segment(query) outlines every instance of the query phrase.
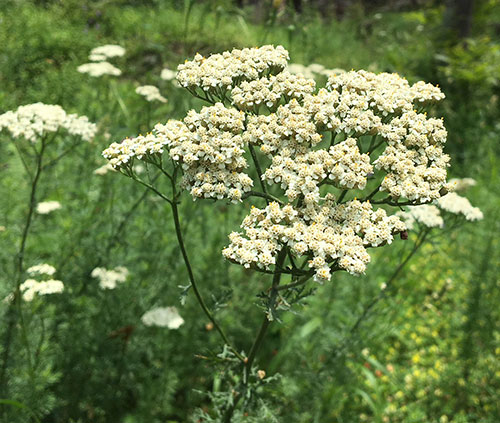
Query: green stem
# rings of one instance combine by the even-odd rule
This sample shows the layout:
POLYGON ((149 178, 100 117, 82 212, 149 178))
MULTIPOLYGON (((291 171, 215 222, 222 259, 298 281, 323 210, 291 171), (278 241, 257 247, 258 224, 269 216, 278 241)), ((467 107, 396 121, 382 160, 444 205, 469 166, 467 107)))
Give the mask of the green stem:
POLYGON ((173 201, 169 201, 173 213, 173 217, 177 239, 189 277, 190 282, 198 302, 206 315, 212 323, 226 344, 240 361, 244 362, 244 357, 232 346, 225 333, 209 310, 205 303, 197 285, 183 239, 179 217, 177 202, 177 195, 175 181, 176 173, 174 169, 174 175, 172 179, 172 185, 173 201))
MULTIPOLYGON (((257 353, 258 352, 271 321, 266 313, 262 322, 261 326, 248 355, 245 365, 244 376, 244 385, 248 384, 248 378, 252 365, 257 353)), ((280 270, 285 260, 287 252, 287 248, 283 247, 281 251, 279 252, 276 263, 276 269, 273 278, 269 303, 269 308, 273 308, 277 295, 277 289, 280 282, 282 273, 280 270)))
POLYGON ((284 205, 283 201, 282 201, 278 198, 272 195, 265 192, 264 193, 256 191, 248 191, 242 196, 242 200, 251 197, 260 197, 265 199, 269 201, 273 201, 277 202, 281 205, 284 205))
POLYGON ((253 145, 249 144, 249 149, 253 160, 255 165, 256 170, 258 174, 259 180, 262 190, 266 195, 267 193, 267 189, 265 185, 265 183, 262 178, 263 172, 262 174, 262 169, 259 162, 255 151, 253 147, 253 145))
MULTIPOLYGON (((251 367, 261 346, 268 328, 271 323, 266 313, 264 317, 256 337, 251 347, 248 357, 244 362, 243 389, 246 389, 249 381, 249 376, 251 369, 251 367)), ((278 256, 276 263, 271 289, 271 293, 269 303, 269 308, 273 307, 277 296, 278 286, 279 285, 282 273, 280 270, 285 260, 287 253, 287 248, 283 247, 278 256)), ((233 403, 226 411, 222 420, 225 423, 230 423, 235 410, 239 402, 244 395, 240 392, 235 398, 233 403)))
MULTIPOLYGON (((26 245, 33 218, 36 202, 36 193, 38 184, 43 168, 42 162, 46 144, 46 139, 42 138, 40 151, 37 155, 37 160, 35 173, 31 182, 31 188, 28 213, 26 219, 21 237, 19 249, 15 261, 16 284, 13 301, 17 310, 17 314, 20 320, 23 342, 25 345, 27 355, 27 359, 30 376, 33 379, 33 366, 31 358, 31 350, 27 334, 26 326, 22 310, 22 299, 20 289, 22 281, 26 245)), ((15 313, 9 311, 8 316, 8 324, 6 332, 4 349, 0 379, 0 386, 5 386, 5 378, 9 359, 12 333, 14 329, 16 317, 15 313)))

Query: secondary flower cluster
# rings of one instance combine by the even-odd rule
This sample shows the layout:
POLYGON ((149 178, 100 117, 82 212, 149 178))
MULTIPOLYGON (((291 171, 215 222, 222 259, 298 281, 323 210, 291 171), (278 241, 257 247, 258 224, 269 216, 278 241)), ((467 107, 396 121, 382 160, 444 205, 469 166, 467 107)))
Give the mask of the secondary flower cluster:
MULTIPOLYGON (((468 199, 459 195, 454 192, 451 192, 435 201, 435 205, 422 205, 409 207, 407 211, 397 213, 405 222, 408 229, 415 229, 415 222, 425 227, 431 228, 436 227, 443 227, 445 222, 442 216, 441 211, 459 216, 469 221, 475 221, 483 219, 483 214, 479 208, 472 206, 468 199)), ((458 190, 464 190, 476 184, 475 180, 471 178, 458 179, 450 180, 450 184, 453 184, 458 190)))
POLYGON ((119 266, 112 270, 108 270, 100 267, 93 269, 91 276, 99 280, 99 285, 101 289, 112 289, 116 288, 117 284, 125 282, 129 272, 125 267, 119 266))
POLYGON ((15 111, 8 111, 0 116, 0 131, 4 129, 10 133, 13 138, 24 138, 32 142, 50 133, 54 133, 60 130, 65 130, 71 135, 80 137, 85 141, 91 141, 97 131, 96 125, 90 122, 86 116, 79 116, 75 114, 67 114, 59 105, 48 105, 41 103, 35 103, 29 105, 21 106, 15 111))
MULTIPOLYGON (((256 185, 247 172, 246 150, 250 149, 257 172, 270 187, 268 191, 276 197, 283 193, 289 204, 271 203, 264 209, 253 209, 242 225, 244 233, 230 235, 231 244, 223 253, 228 259, 246 266, 267 270, 275 263, 278 251, 286 246, 295 257, 303 256, 309 260, 318 280, 328 280, 333 267, 344 269, 354 274, 363 273, 369 258, 366 248, 391 242, 395 233, 404 231, 405 227, 400 219, 372 206, 367 200, 374 199, 373 204, 430 203, 452 189, 446 182, 446 170, 450 158, 442 151, 447 135, 441 119, 429 118, 422 107, 445 98, 438 87, 421 82, 412 85, 399 75, 386 73, 376 74, 364 71, 331 72, 326 87, 316 91, 316 82, 301 75, 292 75, 287 68, 288 53, 283 47, 264 46, 212 55, 206 58, 199 55, 178 67, 177 81, 194 95, 211 102, 212 106, 202 108, 200 112, 190 111, 185 119, 156 125, 153 133, 113 144, 102 153, 115 169, 131 169, 135 159, 161 163, 160 157, 165 151, 183 171, 182 185, 195 198, 227 199, 236 202, 253 195, 252 187, 256 185), (348 190, 364 191, 371 180, 370 194, 356 193, 362 200, 343 200, 348 190), (337 200, 328 192, 333 190, 338 196, 337 200)), ((315 73, 323 71, 317 66, 315 73)), ((271 198, 265 191, 261 195, 271 198)))
POLYGON ((55 267, 45 263, 35 265, 27 269, 27 273, 32 276, 35 275, 46 275, 53 276, 56 271, 55 267))
POLYGON ((480 220, 483 218, 483 214, 479 208, 472 206, 468 199, 457 194, 453 192, 438 199, 437 202, 438 206, 443 210, 455 214, 460 214, 464 216, 466 220, 473 221, 480 220))
POLYGON ((77 69, 79 73, 86 73, 93 77, 100 77, 104 75, 118 76, 122 74, 121 70, 105 60, 107 60, 111 58, 124 56, 125 52, 125 49, 118 45, 104 45, 94 48, 91 52, 89 56, 91 63, 87 63, 79 66, 77 69))
POLYGON ((64 285, 62 281, 52 279, 44 281, 38 281, 34 279, 28 279, 20 285, 20 290, 22 294, 23 299, 28 302, 32 301, 36 295, 45 295, 59 293, 63 292, 64 288, 64 285))
POLYGON ((226 258, 244 266, 268 269, 275 263, 277 252, 287 245, 297 257, 304 256, 315 272, 315 279, 319 281, 329 280, 331 276, 331 268, 335 265, 353 274, 363 273, 370 258, 366 250, 367 247, 375 247, 392 242, 394 234, 405 230, 405 226, 397 216, 388 216, 383 209, 374 210, 369 202, 362 202, 355 200, 339 205, 333 196, 328 195, 322 205, 298 208, 289 204, 283 207, 275 202, 271 203, 264 209, 253 208, 242 224, 246 236, 236 232, 229 235, 231 243, 222 253, 226 258))
POLYGON ((125 55, 126 50, 122 47, 118 45, 108 44, 102 46, 96 47, 91 50, 89 57, 90 61, 97 62, 104 61, 110 58, 121 57, 125 55))
POLYGON ((41 202, 37 204, 36 211, 39 214, 45 215, 50 213, 61 208, 61 204, 57 201, 44 201, 46 202, 41 202))
POLYGON ((144 86, 140 86, 136 88, 135 92, 140 95, 144 97, 148 102, 158 101, 163 103, 167 103, 167 99, 161 95, 159 89, 155 86, 150 85, 146 85, 144 86))
POLYGON ((101 62, 95 62, 83 64, 78 66, 77 71, 81 73, 85 73, 92 77, 100 77, 105 75, 116 76, 120 76, 122 72, 115 66, 108 62, 103 61, 101 62))
POLYGON ((177 329, 184 323, 184 319, 180 316, 176 307, 172 306, 170 307, 158 307, 150 310, 145 313, 141 318, 142 323, 146 326, 152 326, 165 327, 169 329, 177 329))
POLYGON ((284 69, 289 58, 288 53, 282 46, 274 47, 269 45, 258 48, 235 49, 230 52, 225 52, 221 54, 214 54, 206 58, 197 53, 193 61, 188 61, 178 67, 177 79, 181 86, 187 88, 195 89, 199 87, 204 91, 212 92, 218 89, 230 89, 235 85, 242 81, 249 80, 255 80, 261 77, 266 73, 278 73, 284 69))
POLYGON ((242 171, 248 166, 246 160, 243 156, 244 150, 244 141, 240 134, 244 126, 244 114, 233 109, 226 109, 221 102, 211 107, 205 107, 198 113, 191 111, 183 122, 177 121, 170 121, 165 125, 160 124, 156 126, 153 133, 147 135, 125 140, 121 143, 114 143, 102 153, 108 159, 113 167, 117 169, 126 166, 130 166, 134 158, 141 159, 148 156, 160 155, 167 148, 172 159, 182 165, 184 171, 183 186, 190 191, 194 198, 228 198, 234 201, 240 200, 244 192, 249 191, 253 184, 252 179, 242 171))
POLYGON ((314 80, 307 79, 301 75, 291 75, 288 71, 284 71, 275 76, 273 75, 256 80, 248 81, 244 81, 238 86, 234 87, 231 92, 233 102, 240 110, 257 110, 260 105, 264 104, 271 109, 275 107, 283 98, 287 99, 295 98, 299 99, 314 92, 316 84, 314 80))
POLYGON ((270 184, 280 183, 282 189, 286 189, 285 194, 291 202, 295 200, 302 195, 306 204, 318 203, 320 196, 319 186, 323 183, 331 183, 340 188, 347 189, 358 188, 363 190, 367 181, 367 175, 373 170, 368 154, 360 154, 355 139, 350 138, 333 146, 328 150, 313 150, 303 154, 298 154, 293 157, 290 153, 290 149, 282 149, 281 154, 277 154, 272 157, 272 162, 262 177, 270 184))

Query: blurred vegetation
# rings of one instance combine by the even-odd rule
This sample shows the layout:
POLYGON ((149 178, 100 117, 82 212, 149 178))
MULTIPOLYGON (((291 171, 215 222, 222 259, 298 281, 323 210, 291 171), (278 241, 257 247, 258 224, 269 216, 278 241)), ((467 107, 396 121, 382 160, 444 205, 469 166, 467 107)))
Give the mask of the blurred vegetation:
MULTIPOLYGON (((105 163, 99 154, 109 142, 147 130, 154 123, 180 117, 198 104, 172 83, 159 79, 163 67, 173 68, 197 52, 204 54, 266 43, 282 44, 289 50, 292 63, 319 63, 329 68, 398 72, 413 82, 421 79, 440 85, 447 98, 438 109, 449 131, 447 151, 452 157, 451 177, 472 177, 479 182, 467 195, 484 213, 485 219, 426 246, 397 280, 394 289, 375 306, 356 331, 351 330, 367 303, 380 294, 380 285, 389 278, 407 248, 401 242, 374 253, 365 277, 342 275, 324 286, 316 286, 316 293, 273 328, 258 365, 270 375, 282 374, 263 387, 266 399, 233 420, 245 422, 412 422, 497 423, 500 419, 500 313, 499 246, 500 30, 500 4, 495 0, 475 1, 467 36, 451 31, 447 19, 450 4, 437 1, 343 2, 107 0, 22 1, 4 0, 0 5, 0 113, 37 101, 60 105, 67 111, 85 115, 99 123, 99 134, 93 144, 83 144, 44 175, 39 198, 60 201, 63 209, 48 216, 36 215, 26 255, 29 265, 44 261, 54 265, 67 290, 62 294, 40 298, 26 307, 26 323, 35 355, 35 377, 30 377, 21 339, 15 336, 7 347, 5 326, 0 327, 0 357, 10 348, 4 385, 0 387, 0 422, 100 423, 185 422, 212 411, 206 392, 217 398, 223 376, 209 358, 218 354, 219 340, 189 293, 184 307, 178 300, 187 279, 175 241, 168 209, 138 185, 112 174, 97 177, 92 171, 105 163), (118 79, 92 79, 77 72, 76 67, 85 62, 92 47, 112 42, 126 47, 127 55, 113 62, 124 72, 118 79), (143 326, 139 318, 147 310, 160 305, 176 305, 186 322, 178 331, 143 326), (129 281, 113 290, 102 291, 90 274, 97 265, 109 268, 122 265, 130 269, 129 281), (169 103, 151 109, 134 91, 136 85, 157 84, 169 103)), ((220 253, 231 230, 236 230, 246 210, 228 209, 224 203, 192 202, 186 195, 180 205, 194 268, 211 306, 237 345, 247 345, 254 335, 261 315, 256 294, 266 288, 266 282, 224 261, 220 253)), ((0 251, 0 299, 12 292, 12 259, 16 252, 29 190, 13 145, 1 134, 0 155, 0 251)), ((7 311, 6 303, 0 303, 2 317, 7 311)))

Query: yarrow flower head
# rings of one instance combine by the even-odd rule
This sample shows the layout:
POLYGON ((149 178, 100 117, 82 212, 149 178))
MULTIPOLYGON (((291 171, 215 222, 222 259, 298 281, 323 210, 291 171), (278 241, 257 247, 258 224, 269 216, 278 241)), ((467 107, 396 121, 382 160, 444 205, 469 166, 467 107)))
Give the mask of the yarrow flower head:
POLYGON ((32 279, 28 279, 20 285, 20 290, 22 293, 23 299, 28 302, 32 301, 36 295, 46 295, 60 293, 64 291, 64 285, 62 281, 52 279, 44 281, 39 281, 32 279))
POLYGON ((77 69, 79 73, 85 73, 92 77, 100 77, 105 75, 116 76, 120 76, 122 71, 108 62, 104 61, 100 61, 98 62, 94 62, 80 65, 77 69))
POLYGON ((162 69, 160 77, 161 77, 161 79, 168 81, 172 81, 176 79, 177 73, 176 71, 167 68, 163 68, 165 69, 162 69))
POLYGON ((45 215, 50 213, 61 208, 61 204, 57 201, 44 201, 46 202, 41 202, 37 204, 36 211, 39 214, 45 215))
POLYGON ((112 173, 114 170, 110 163, 106 163, 98 168, 96 168, 93 172, 94 175, 97 175, 101 176, 106 174, 111 171, 112 173))
POLYGON ((475 221, 483 219, 483 214, 480 209, 471 205, 468 199, 453 192, 447 194, 435 201, 435 205, 422 205, 410 207, 407 211, 397 213, 404 221, 408 229, 415 229, 415 223, 428 228, 443 227, 445 223, 441 212, 449 213, 457 215, 469 221, 475 221))
POLYGON ((104 268, 98 267, 91 272, 91 277, 99 279, 99 285, 101 289, 115 289, 118 283, 122 283, 126 281, 129 273, 125 267, 120 266, 110 270, 104 268))
POLYGON ((125 55, 126 50, 122 47, 118 45, 107 44, 102 46, 97 47, 91 50, 89 58, 92 61, 103 61, 109 59, 107 58, 121 57, 125 55))
POLYGON ((438 207, 447 212, 464 216, 466 220, 475 221, 483 219, 483 214, 479 208, 472 206, 468 199, 457 194, 452 192, 438 199, 437 202, 438 207))
POLYGON ((46 275, 53 276, 56 271, 56 269, 52 266, 48 264, 45 263, 41 264, 35 265, 27 269, 27 273, 32 276, 35 275, 46 275))
POLYGON ((416 229, 416 223, 428 228, 443 227, 444 221, 440 213, 440 210, 434 205, 426 205, 428 204, 411 207, 407 212, 399 212, 396 214, 402 218, 406 225, 407 229, 411 230, 416 229))
POLYGON ((54 133, 63 130, 73 136, 80 137, 85 141, 91 141, 94 137, 97 131, 97 126, 89 121, 86 116, 79 116, 75 114, 67 114, 59 105, 48 105, 41 103, 36 103, 28 105, 21 106, 15 111, 8 111, 0 116, 0 130, 7 130, 13 138, 24 138, 34 143, 39 139, 49 133, 54 133))
MULTIPOLYGON (((273 266, 278 266, 277 257, 285 250, 290 258, 291 270, 313 275, 317 281, 329 280, 332 272, 341 269, 354 274, 363 273, 370 258, 367 249, 391 243, 395 234, 405 231, 406 227, 400 217, 390 214, 390 206, 429 204, 452 190, 446 181, 449 158, 443 151, 447 133, 442 120, 429 116, 422 110, 445 97, 438 87, 422 82, 411 84, 397 74, 339 70, 329 72, 318 63, 308 67, 310 74, 328 76, 327 86, 317 89, 315 81, 287 64, 288 52, 281 46, 268 46, 238 50, 204 57, 199 54, 178 67, 177 80, 188 92, 212 104, 197 111, 191 110, 184 119, 156 125, 152 133, 112 144, 103 153, 113 167, 129 176, 134 176, 133 167, 137 159, 160 167, 162 154, 168 154, 177 170, 182 171, 182 187, 188 190, 194 199, 227 199, 235 203, 256 195, 267 200, 266 208, 252 208, 241 225, 242 231, 229 235, 230 245, 222 252, 228 260, 256 270, 270 272, 273 266), (293 258, 306 260, 310 270, 295 269, 293 258), (249 170, 249 156, 255 171, 249 170)), ((441 225, 438 218, 433 224, 441 225)))
POLYGON ((471 187, 475 186, 477 183, 476 179, 470 178, 464 178, 460 179, 454 178, 455 179, 450 179, 449 183, 451 186, 454 192, 461 192, 466 190, 471 187))
POLYGON ((136 88, 135 92, 140 95, 144 97, 148 102, 158 101, 163 103, 167 103, 167 99, 161 95, 159 90, 157 87, 150 85, 146 85, 144 86, 140 86, 136 88))
POLYGON ((141 318, 141 320, 145 326, 152 326, 165 327, 169 329, 177 329, 184 323, 184 319, 180 316, 176 307, 172 306, 170 307, 158 307, 150 310, 145 313, 141 318))

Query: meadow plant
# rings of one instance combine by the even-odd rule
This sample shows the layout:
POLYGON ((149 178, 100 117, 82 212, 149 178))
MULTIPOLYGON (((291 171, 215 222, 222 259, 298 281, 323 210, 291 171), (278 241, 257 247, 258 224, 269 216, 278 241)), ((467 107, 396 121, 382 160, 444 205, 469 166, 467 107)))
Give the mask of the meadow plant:
POLYGON ((82 141, 89 142, 93 139, 97 131, 96 125, 90 122, 87 117, 74 114, 67 114, 61 106, 37 103, 23 106, 14 111, 8 111, 0 116, 0 133, 4 133, 14 146, 23 165, 30 188, 25 219, 21 229, 18 249, 14 262, 15 263, 11 278, 14 282, 13 293, 7 297, 10 304, 7 314, 5 337, 2 341, 4 345, 0 373, 0 385, 2 389, 2 395, 6 395, 7 385, 5 381, 11 346, 17 320, 19 320, 31 382, 34 378, 34 364, 30 339, 21 300, 32 301, 35 295, 57 294, 64 290, 64 284, 58 279, 38 280, 31 278, 24 280, 25 275, 35 276, 39 279, 43 275, 52 277, 57 271, 52 265, 41 264, 25 269, 26 249, 35 213, 47 214, 62 207, 58 201, 38 202, 37 194, 42 175, 75 149, 82 141))
MULTIPOLYGON (((329 282, 335 272, 346 271, 354 275, 364 274, 370 259, 370 249, 408 238, 408 230, 417 222, 427 228, 417 239, 416 246, 396 270, 396 276, 424 241, 429 228, 444 226, 438 209, 461 213, 471 220, 480 218, 479 213, 449 194, 454 184, 447 183, 448 156, 443 151, 447 133, 442 120, 428 115, 432 105, 445 97, 438 87, 422 82, 413 84, 396 74, 355 71, 334 73, 329 76, 325 87, 317 89, 315 80, 287 71, 288 53, 283 47, 267 45, 203 57, 199 54, 178 67, 177 80, 191 95, 209 104, 198 111, 191 110, 183 120, 172 120, 155 126, 152 132, 111 144, 103 153, 113 168, 152 190, 170 205, 178 242, 189 276, 190 284, 200 305, 225 344, 221 358, 231 363, 234 369, 232 385, 223 401, 214 399, 218 421, 231 422, 241 400, 250 401, 260 385, 270 380, 254 363, 269 326, 278 316, 309 293, 302 288, 311 280, 321 283, 329 282), (245 347, 234 347, 206 304, 186 251, 178 206, 182 190, 188 191, 194 200, 224 201, 249 208, 241 224, 242 231, 229 233, 229 245, 221 252, 226 260, 271 277, 269 288, 260 295, 265 314, 252 344, 245 347), (141 177, 135 169, 140 162, 147 167, 141 177), (158 175, 168 180, 169 190, 158 181, 158 175), (411 210, 403 216, 398 212, 407 205, 411 210), (248 203, 254 201, 265 202, 259 207, 248 203)), ((310 73, 324 71, 316 66, 310 73)))

